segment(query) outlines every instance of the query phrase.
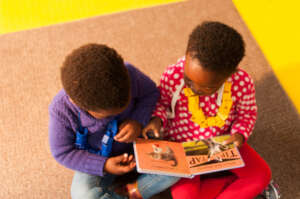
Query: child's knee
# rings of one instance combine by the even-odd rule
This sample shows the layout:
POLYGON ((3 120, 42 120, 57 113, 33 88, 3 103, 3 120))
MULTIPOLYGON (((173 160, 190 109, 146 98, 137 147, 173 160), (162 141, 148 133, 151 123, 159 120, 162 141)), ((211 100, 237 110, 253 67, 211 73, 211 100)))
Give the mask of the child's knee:
POLYGON ((257 185, 262 189, 264 189, 269 183, 271 179, 271 171, 270 167, 267 164, 262 167, 258 169, 255 175, 255 180, 257 185))
POLYGON ((149 198, 152 196, 165 190, 177 182, 180 178, 171 176, 158 175, 152 174, 142 174, 144 175, 140 175, 138 179, 138 189, 139 191, 143 197, 144 198, 149 198))
POLYGON ((168 184, 168 186, 174 185, 174 184, 180 180, 180 178, 179 177, 169 176, 162 176, 162 177, 161 181, 166 184, 168 184))
POLYGON ((83 185, 83 184, 80 186, 77 185, 79 184, 72 183, 71 188, 71 198, 74 199, 78 199, 83 197, 87 193, 89 189, 88 187, 83 185))
POLYGON ((186 199, 195 198, 199 197, 200 191, 200 187, 198 186, 176 186, 171 188, 171 192, 173 199, 186 199))
POLYGON ((87 187, 82 187, 74 186, 72 183, 71 190, 71 198, 74 199, 79 199, 83 197, 85 196, 83 195, 87 195, 85 194, 89 192, 88 191, 87 187))
POLYGON ((96 198, 93 196, 103 194, 103 191, 101 187, 97 186, 98 183, 96 182, 95 178, 92 178, 87 174, 76 172, 72 182, 71 189, 71 198, 74 199, 81 199, 83 198, 88 199, 92 199, 96 198))
POLYGON ((182 179, 173 186, 171 188, 171 193, 173 198, 176 199, 186 199, 195 198, 199 197, 200 191, 200 180, 199 176, 194 177, 196 178, 190 179, 182 179))
POLYGON ((105 193, 101 187, 92 187, 85 186, 81 187, 71 187, 71 198, 74 199, 94 199, 98 198, 104 194, 105 193))

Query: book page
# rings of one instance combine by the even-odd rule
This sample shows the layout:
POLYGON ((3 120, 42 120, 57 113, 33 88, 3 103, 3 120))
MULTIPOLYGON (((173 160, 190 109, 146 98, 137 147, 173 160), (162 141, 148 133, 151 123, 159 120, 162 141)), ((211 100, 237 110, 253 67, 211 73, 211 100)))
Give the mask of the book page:
POLYGON ((152 173, 171 175, 180 176, 191 176, 185 157, 185 153, 181 143, 159 140, 155 140, 147 139, 149 140, 141 139, 137 139, 134 145, 135 149, 135 154, 138 170, 139 172, 152 173))
POLYGON ((244 163, 237 148, 233 144, 229 145, 222 145, 222 142, 229 138, 229 134, 224 136, 220 136, 200 141, 196 141, 186 142, 182 144, 186 153, 187 162, 189 165, 190 170, 192 174, 201 174, 208 173, 225 170, 236 168, 244 166, 244 163))

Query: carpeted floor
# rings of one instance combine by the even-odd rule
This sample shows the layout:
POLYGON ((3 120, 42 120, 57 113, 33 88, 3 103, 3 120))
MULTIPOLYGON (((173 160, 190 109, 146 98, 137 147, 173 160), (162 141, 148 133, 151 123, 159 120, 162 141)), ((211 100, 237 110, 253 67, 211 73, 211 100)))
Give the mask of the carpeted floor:
POLYGON ((25 198, 56 198, 60 199, 70 198, 69 194, 72 172, 57 164, 51 156, 48 144, 48 106, 52 98, 61 87, 59 79, 59 68, 65 55, 75 48, 83 44, 91 42, 104 43, 116 48, 126 60, 134 64, 158 82, 160 75, 168 64, 175 63, 178 58, 184 55, 187 38, 193 27, 204 20, 218 20, 231 25, 240 31, 246 42, 246 56, 241 64, 255 79, 257 91, 257 101, 259 108, 259 115, 254 135, 250 140, 251 145, 267 160, 273 171, 273 178, 279 183, 284 199, 291 199, 300 198, 300 188, 299 174, 300 156, 298 155, 300 139, 300 119, 296 110, 278 82, 258 46, 235 9, 231 1, 217 0, 191 0, 191 1, 98 17, 74 22, 0 36, 0 172, 0 198, 6 199, 25 198))

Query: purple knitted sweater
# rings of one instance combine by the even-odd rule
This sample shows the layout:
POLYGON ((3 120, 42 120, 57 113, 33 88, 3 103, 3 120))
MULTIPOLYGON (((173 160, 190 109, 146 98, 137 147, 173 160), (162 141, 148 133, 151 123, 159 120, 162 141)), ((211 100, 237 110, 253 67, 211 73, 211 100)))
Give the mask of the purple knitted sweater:
MULTIPOLYGON (((75 148, 76 129, 79 128, 78 112, 80 112, 80 119, 83 126, 88 128, 88 143, 93 149, 101 149, 101 140, 105 132, 106 126, 112 118, 110 117, 103 119, 97 119, 70 102, 68 97, 64 90, 61 90, 54 98, 49 107, 49 140, 51 152, 56 161, 68 168, 94 175, 103 176, 103 168, 107 158, 89 152, 84 150, 79 150, 75 148)), ((140 71, 130 64, 126 63, 127 68, 131 79, 131 101, 126 110, 119 115, 120 122, 126 119, 134 119, 144 125, 148 123, 157 100, 159 96, 159 93, 155 84, 152 80, 140 71)), ((121 143, 114 141, 112 149, 112 157, 132 150, 132 144, 121 143)))

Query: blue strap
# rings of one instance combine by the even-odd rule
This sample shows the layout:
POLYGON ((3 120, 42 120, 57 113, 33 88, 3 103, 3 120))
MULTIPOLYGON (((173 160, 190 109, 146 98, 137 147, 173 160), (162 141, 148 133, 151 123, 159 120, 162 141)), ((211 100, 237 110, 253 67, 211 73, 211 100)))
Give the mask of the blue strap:
POLYGON ((84 127, 83 129, 81 122, 80 112, 78 110, 78 114, 79 126, 79 131, 82 132, 84 131, 84 127))
POLYGON ((86 150, 87 146, 87 140, 88 130, 87 128, 83 128, 81 122, 80 116, 80 112, 78 111, 79 128, 77 129, 76 134, 76 139, 75 144, 78 149, 86 150))
POLYGON ((117 121, 118 120, 114 119, 108 123, 107 129, 105 134, 102 139, 101 144, 101 155, 105 157, 109 157, 110 154, 112 150, 112 146, 114 139, 113 139, 115 135, 116 135, 118 130, 117 121))
POLYGON ((77 129, 76 134, 75 146, 79 149, 88 151, 91 153, 97 154, 105 157, 109 157, 111 153, 112 149, 112 145, 114 140, 114 136, 117 134, 118 130, 118 125, 117 118, 119 117, 116 117, 108 123, 106 131, 101 141, 101 150, 96 150, 92 148, 89 146, 87 141, 88 135, 88 130, 87 128, 82 126, 80 116, 80 112, 78 111, 79 128, 77 129))
POLYGON ((86 128, 84 128, 83 132, 78 129, 76 132, 76 139, 75 144, 78 149, 80 149, 85 150, 87 147, 87 143, 88 129, 86 128))

